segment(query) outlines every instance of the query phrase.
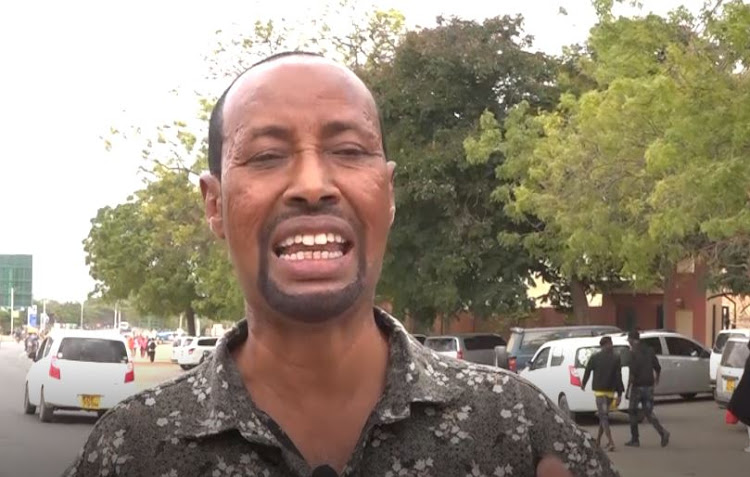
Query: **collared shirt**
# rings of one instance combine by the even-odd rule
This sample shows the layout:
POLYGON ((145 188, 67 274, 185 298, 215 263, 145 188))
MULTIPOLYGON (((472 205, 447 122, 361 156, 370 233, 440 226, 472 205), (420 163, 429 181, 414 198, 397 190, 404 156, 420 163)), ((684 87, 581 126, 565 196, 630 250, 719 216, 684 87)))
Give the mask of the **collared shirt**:
MULTIPOLYGON (((400 323, 383 310, 375 309, 375 320, 389 339, 389 359, 384 392, 369 419, 342 475, 362 477, 441 476, 533 477, 540 458, 550 454, 559 456, 576 476, 618 476, 607 456, 597 448, 588 434, 580 429, 533 385, 504 370, 441 357, 413 340, 400 323)), ((247 326, 244 320, 222 338, 211 358, 191 372, 127 399, 99 421, 66 477, 122 476, 133 477, 310 476, 312 470, 282 429, 251 401, 230 351, 247 339, 247 326)), ((336 425, 336 415, 330 415, 331 425, 336 425)))

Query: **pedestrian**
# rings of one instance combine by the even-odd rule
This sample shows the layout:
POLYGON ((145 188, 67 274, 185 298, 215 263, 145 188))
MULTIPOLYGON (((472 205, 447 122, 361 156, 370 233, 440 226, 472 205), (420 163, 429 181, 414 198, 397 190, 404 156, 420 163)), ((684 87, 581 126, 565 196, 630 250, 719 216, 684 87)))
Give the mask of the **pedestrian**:
POLYGON ((245 301, 246 317, 220 339, 202 367, 122 402, 97 424, 68 475, 72 477, 158 475, 233 475, 297 476, 376 475, 512 475, 520 477, 618 476, 606 454, 535 387, 511 372, 438 356, 411 339, 402 324, 375 304, 375 293, 395 212, 394 164, 386 159, 379 113, 370 89, 351 70, 316 54, 293 52, 269 57, 240 75, 219 98, 209 118, 208 169, 200 180, 208 227, 226 246, 245 301))
POLYGON ((149 360, 152 364, 155 360, 155 356, 157 344, 155 338, 150 338, 147 344, 149 360))
POLYGON ((147 354, 148 338, 143 334, 142 333, 139 337, 139 344, 141 356, 142 359, 145 359, 147 354))
POLYGON ((629 382, 626 397, 629 401, 629 407, 631 438, 625 445, 631 447, 640 447, 638 422, 639 418, 639 404, 648 420, 654 427, 661 437, 661 446, 665 447, 669 444, 670 434, 660 423, 654 412, 654 387, 658 385, 661 372, 661 366, 653 349, 641 343, 639 331, 631 331, 628 336, 628 340, 631 347, 629 371, 629 382))
MULTIPOLYGON (((750 454, 750 354, 746 361, 742 377, 733 392, 728 405, 728 410, 738 418, 738 420, 747 426, 748 436, 749 441, 748 446, 743 450, 750 454)), ((750 350, 750 340, 747 345, 750 350)))
POLYGON ((600 340, 600 351, 592 356, 587 363, 581 387, 585 391, 586 385, 592 372, 593 376, 592 388, 594 392, 599 424, 598 435, 596 440, 597 446, 601 446, 602 435, 605 434, 608 440, 607 451, 616 451, 609 424, 609 415, 613 402, 615 408, 620 405, 622 396, 624 390, 621 372, 621 360, 614 350, 612 338, 604 335, 600 340))
POLYGON ((130 354, 133 358, 134 361, 136 357, 135 350, 135 340, 134 336, 131 334, 127 337, 128 349, 130 350, 130 354))

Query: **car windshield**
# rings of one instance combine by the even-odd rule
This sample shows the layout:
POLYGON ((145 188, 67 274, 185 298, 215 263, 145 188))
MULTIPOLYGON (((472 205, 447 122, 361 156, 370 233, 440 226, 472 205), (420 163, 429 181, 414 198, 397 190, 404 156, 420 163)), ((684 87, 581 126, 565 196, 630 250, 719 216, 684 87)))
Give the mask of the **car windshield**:
POLYGON ((457 350, 456 341, 454 338, 430 338, 425 341, 424 345, 429 348, 437 352, 449 352, 457 350))
MULTIPOLYGON (((560 338, 563 334, 561 330, 541 330, 537 331, 527 331, 523 333, 521 342, 517 352, 521 354, 534 354, 541 346, 547 342, 560 338)), ((511 337, 511 342, 513 342, 513 337, 511 337)))
POLYGON ((493 350, 497 346, 505 346, 506 344, 505 340, 499 336, 488 334, 489 335, 468 336, 463 338, 464 343, 467 351, 480 350, 493 350))
POLYGON ((76 361, 100 363, 128 363, 128 358, 127 351, 124 343, 116 340, 100 338, 76 338, 70 337, 62 339, 58 353, 58 358, 71 361, 76 361))
POLYGON ((200 346, 215 346, 217 342, 218 338, 208 338, 206 339, 202 339, 198 341, 197 345, 200 346))
POLYGON ((744 368, 745 365, 750 354, 750 350, 748 347, 747 342, 743 341, 728 341, 722 355, 721 366, 735 368, 744 368))
POLYGON ((730 338, 739 337, 744 337, 744 335, 740 333, 722 333, 717 336, 714 348, 714 352, 718 353, 722 353, 725 346, 730 338))

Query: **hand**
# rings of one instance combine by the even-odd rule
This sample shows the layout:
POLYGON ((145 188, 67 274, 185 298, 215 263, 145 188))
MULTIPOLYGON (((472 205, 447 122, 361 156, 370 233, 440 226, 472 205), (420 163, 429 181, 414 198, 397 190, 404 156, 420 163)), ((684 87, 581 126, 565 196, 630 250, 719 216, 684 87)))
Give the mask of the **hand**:
POLYGON ((583 383, 581 386, 581 390, 584 391, 585 391, 585 386, 583 383))
POLYGON ((630 391, 629 388, 625 395, 625 399, 630 400, 630 391))
POLYGON ((567 469, 559 458, 552 456, 548 456, 543 458, 537 467, 536 472, 536 477, 573 477, 573 474, 567 469))
POLYGON ((622 401, 622 396, 620 395, 618 395, 616 399, 616 407, 619 407, 622 401))

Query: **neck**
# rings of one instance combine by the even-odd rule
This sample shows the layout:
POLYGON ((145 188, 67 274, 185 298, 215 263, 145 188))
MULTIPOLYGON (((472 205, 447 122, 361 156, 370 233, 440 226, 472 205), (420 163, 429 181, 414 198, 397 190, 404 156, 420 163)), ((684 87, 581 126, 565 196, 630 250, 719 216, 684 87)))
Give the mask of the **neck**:
POLYGON ((349 394, 363 382, 373 382, 373 376, 381 376, 383 388, 388 358, 388 343, 375 322, 373 315, 373 307, 370 303, 360 307, 349 314, 326 323, 312 324, 282 320, 255 312, 248 314, 248 339, 235 351, 234 356, 247 387, 251 390, 258 385, 269 388, 282 399, 288 397, 299 400, 300 396, 349 394))

